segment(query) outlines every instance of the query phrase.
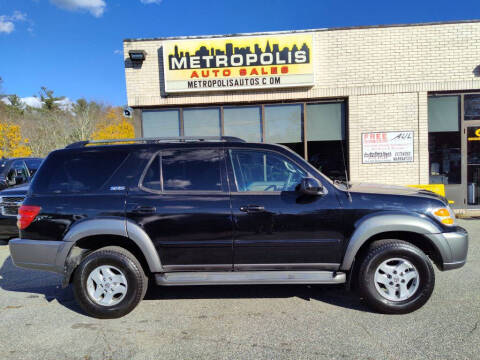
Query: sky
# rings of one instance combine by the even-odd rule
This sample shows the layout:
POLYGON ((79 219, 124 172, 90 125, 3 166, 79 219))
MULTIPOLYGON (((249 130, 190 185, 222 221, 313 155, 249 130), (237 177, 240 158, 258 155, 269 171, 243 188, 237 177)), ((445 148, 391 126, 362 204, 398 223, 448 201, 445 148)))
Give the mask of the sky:
POLYGON ((126 97, 122 44, 123 39, 174 36, 222 34, 369 25, 411 23, 480 19, 480 6, 478 0, 433 0, 372 1, 366 0, 242 0, 80 0, 0 0, 0 75, 3 79, 3 93, 29 97, 37 94, 42 85, 55 91, 57 96, 66 96, 71 99, 85 98, 111 105, 125 105, 126 97))

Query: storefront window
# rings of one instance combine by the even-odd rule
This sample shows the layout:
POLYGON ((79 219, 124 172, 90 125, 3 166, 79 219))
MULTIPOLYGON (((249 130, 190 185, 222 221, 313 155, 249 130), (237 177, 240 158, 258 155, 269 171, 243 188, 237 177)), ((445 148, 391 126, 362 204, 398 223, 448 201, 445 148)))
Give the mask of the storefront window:
POLYGON ((307 158, 316 167, 332 179, 345 179, 345 162, 348 168, 348 154, 346 136, 346 103, 341 101, 332 103, 299 103, 262 105, 251 105, 192 108, 179 108, 160 110, 143 110, 143 137, 164 136, 235 136, 250 142, 262 142, 282 144, 288 147, 303 157, 307 158), (223 111, 223 132, 220 119, 223 111), (306 148, 309 154, 304 154, 306 148))
POLYGON ((142 113, 142 117, 143 137, 168 137, 179 136, 180 134, 179 110, 166 110, 154 111, 144 110, 142 113))
POLYGON ((234 136, 239 137, 246 141, 253 142, 261 142, 262 135, 261 126, 261 107, 257 106, 251 107, 229 107, 224 108, 224 136, 234 136))
POLYGON ((474 95, 465 95, 464 98, 464 119, 467 120, 480 120, 480 95, 476 94, 472 94, 474 95))
POLYGON ((265 131, 265 142, 282 144, 287 146, 302 156, 304 156, 304 148, 302 136, 302 109, 303 105, 299 104, 293 104, 289 105, 271 105, 265 106, 265 117, 264 121, 265 131))
POLYGON ((473 127, 467 127, 467 180, 468 188, 467 197, 469 205, 480 205, 480 135, 480 126, 473 127))
POLYGON ((344 103, 324 103, 320 104, 306 104, 306 120, 307 128, 306 135, 307 139, 308 159, 310 163, 332 179, 345 180, 345 174, 346 152, 345 129, 345 107, 344 103))
POLYGON ((428 101, 429 125, 429 152, 430 184, 461 184, 461 143, 459 101, 459 96, 442 96, 440 97, 430 97, 428 101))
POLYGON ((194 109, 183 109, 184 133, 185 136, 220 136, 220 108, 203 108, 201 109, 198 108, 194 109))

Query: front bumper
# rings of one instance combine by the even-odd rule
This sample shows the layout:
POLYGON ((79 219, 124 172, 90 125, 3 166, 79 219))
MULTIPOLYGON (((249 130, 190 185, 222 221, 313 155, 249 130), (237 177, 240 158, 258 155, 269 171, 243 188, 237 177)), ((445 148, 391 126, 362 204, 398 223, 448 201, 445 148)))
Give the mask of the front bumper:
POLYGON ((462 267, 466 262, 468 250, 468 232, 464 229, 458 226, 458 230, 454 232, 449 232, 434 234, 429 234, 428 236, 437 247, 440 253, 442 264, 440 264, 441 270, 450 270, 462 267))
POLYGON ((16 223, 17 221, 16 217, 9 217, 1 216, 0 214, 0 239, 3 240, 8 240, 12 238, 17 237, 19 233, 16 223))
POLYGON ((9 247, 10 253, 14 264, 19 267, 49 271, 64 274, 65 261, 73 243, 61 241, 48 241, 21 239, 16 238, 9 241, 9 247))

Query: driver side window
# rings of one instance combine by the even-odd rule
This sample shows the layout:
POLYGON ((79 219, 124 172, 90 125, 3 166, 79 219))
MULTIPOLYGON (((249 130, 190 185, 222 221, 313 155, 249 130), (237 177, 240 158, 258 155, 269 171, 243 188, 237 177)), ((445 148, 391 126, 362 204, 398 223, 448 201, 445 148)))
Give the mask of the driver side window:
POLYGON ((294 191, 296 187, 307 174, 293 162, 282 155, 268 151, 242 150, 230 149, 230 158, 238 191, 245 192, 294 191))

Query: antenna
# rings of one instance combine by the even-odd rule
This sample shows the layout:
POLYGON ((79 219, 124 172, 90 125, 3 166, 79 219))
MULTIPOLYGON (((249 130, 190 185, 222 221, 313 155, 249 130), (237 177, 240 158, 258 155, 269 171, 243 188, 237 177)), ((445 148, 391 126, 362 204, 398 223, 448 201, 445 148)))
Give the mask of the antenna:
POLYGON ((350 184, 349 186, 349 181, 347 167, 345 153, 343 143, 344 140, 341 140, 341 144, 342 156, 344 166, 345 176, 346 182, 347 196, 350 202, 352 202, 352 198, 349 190, 350 184))

